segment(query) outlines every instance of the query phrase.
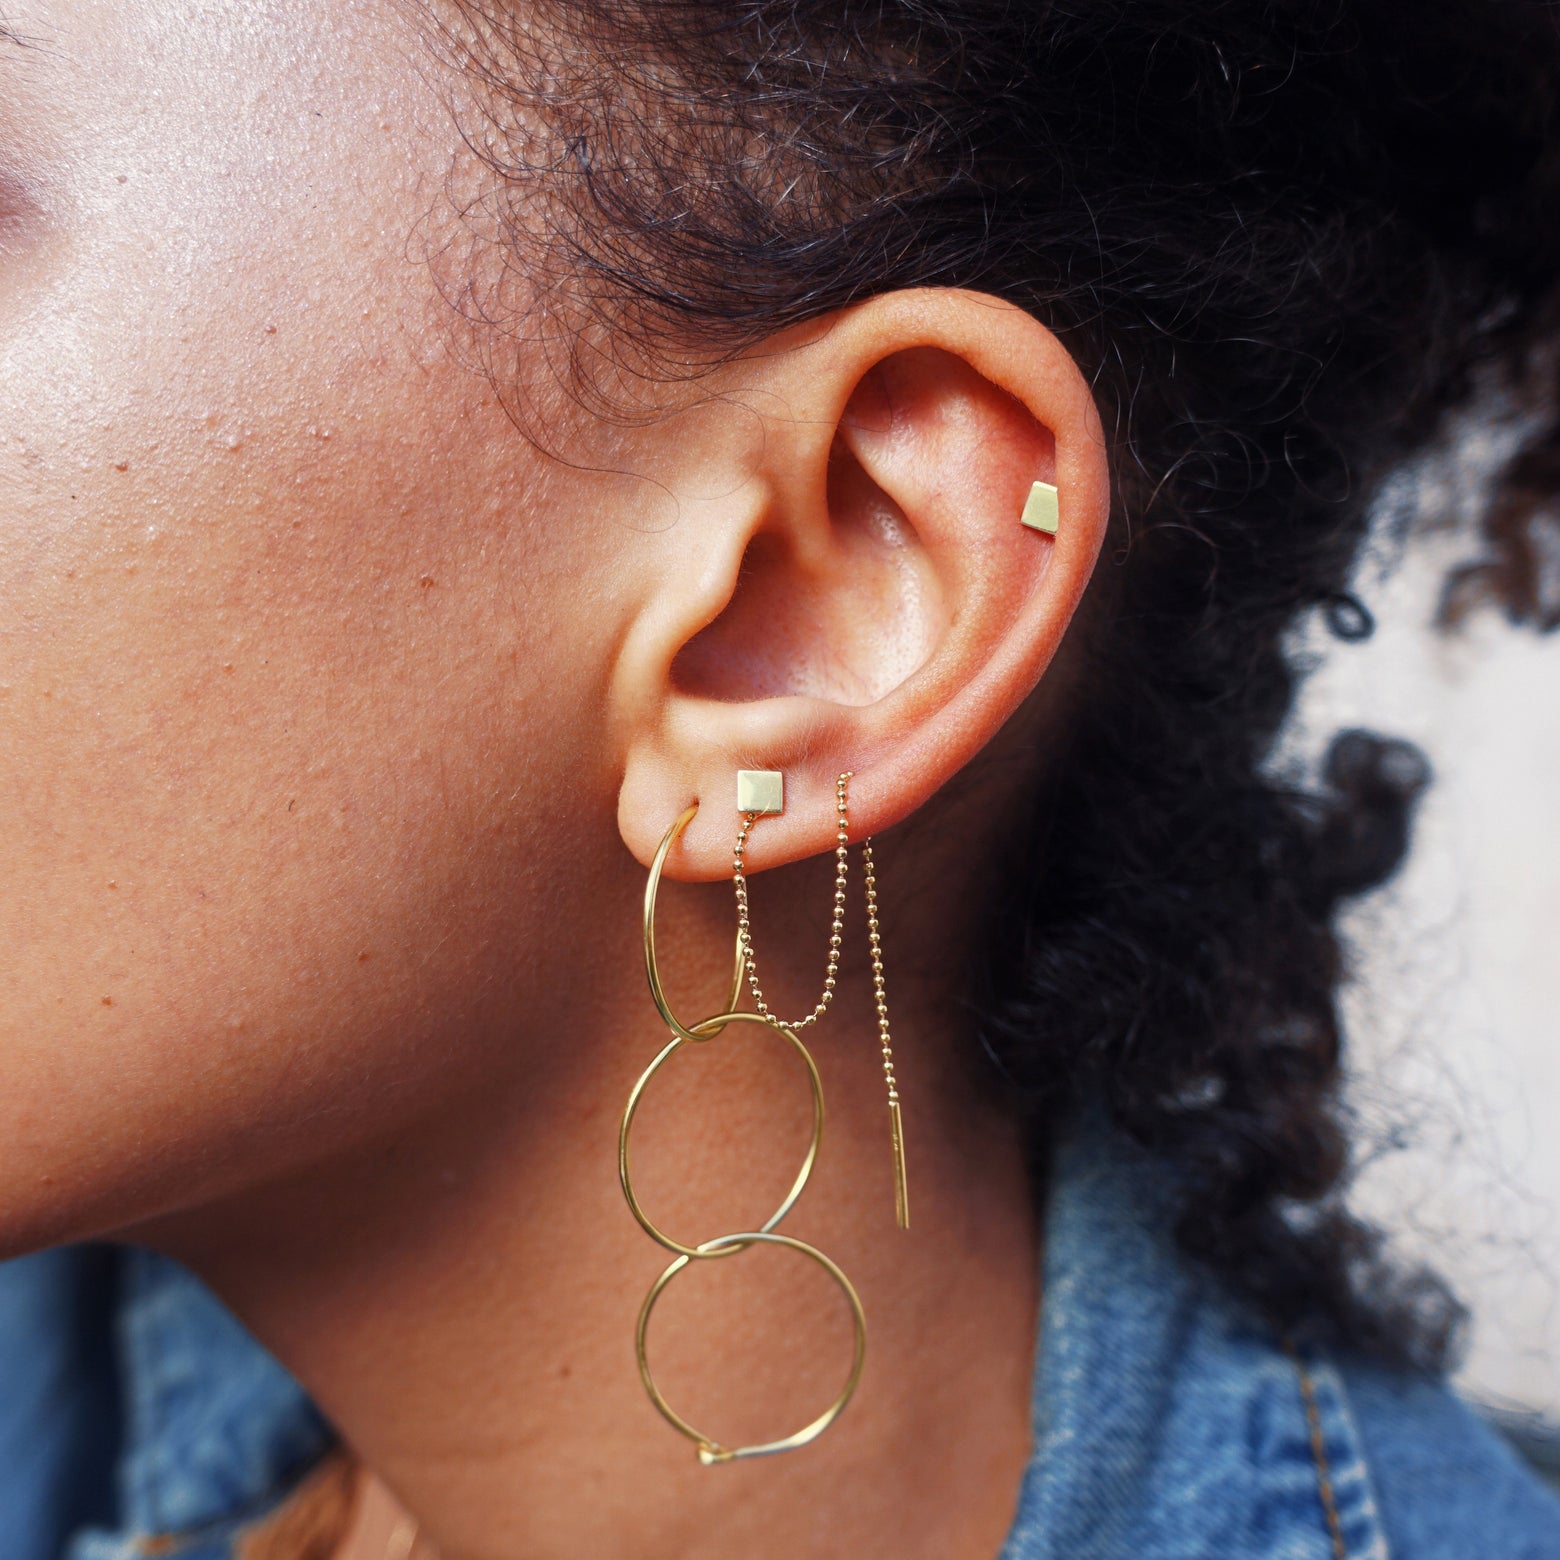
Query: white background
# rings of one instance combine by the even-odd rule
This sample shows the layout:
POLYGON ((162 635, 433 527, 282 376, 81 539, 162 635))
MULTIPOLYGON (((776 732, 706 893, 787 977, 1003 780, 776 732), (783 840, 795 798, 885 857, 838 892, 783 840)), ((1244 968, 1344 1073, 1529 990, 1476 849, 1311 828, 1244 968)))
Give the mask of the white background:
MULTIPOLYGON (((1487 480, 1523 430, 1498 418, 1465 421, 1454 447, 1397 478, 1378 507, 1375 542, 1354 586, 1377 620, 1376 635, 1360 645, 1340 644, 1312 623, 1296 640, 1297 653, 1317 659, 1277 762, 1314 764, 1335 730, 1356 725, 1417 742, 1435 769, 1406 866, 1391 884, 1355 904, 1345 920, 1356 971, 1344 997, 1352 1101, 1374 1141, 1403 1143, 1366 1161, 1354 1204, 1394 1232, 1398 1251, 1431 1261, 1473 1309, 1472 1349, 1458 1385, 1494 1406, 1537 1410, 1560 1426, 1560 763, 1560 636, 1510 626, 1491 608, 1448 634, 1432 626, 1445 573, 1480 551, 1475 525, 1487 480), (1401 549, 1393 540, 1407 524, 1414 532, 1401 549)), ((1560 528, 1550 567, 1560 589, 1560 528)))

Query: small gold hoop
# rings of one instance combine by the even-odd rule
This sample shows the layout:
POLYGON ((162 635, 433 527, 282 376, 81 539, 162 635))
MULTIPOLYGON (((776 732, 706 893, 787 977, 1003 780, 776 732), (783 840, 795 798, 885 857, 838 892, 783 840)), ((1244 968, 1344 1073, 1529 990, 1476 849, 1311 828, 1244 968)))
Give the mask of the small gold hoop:
MULTIPOLYGON (((815 1061, 801 1040, 792 1032, 765 1017, 752 1012, 728 1012, 714 1016, 695 1026, 690 1038, 699 1041, 709 1037, 698 1033, 708 1027, 714 1035, 732 1023, 755 1024, 780 1035, 794 1047, 807 1066, 813 1102, 813 1123, 811 1143, 794 1183, 776 1210, 759 1227, 760 1234, 772 1230, 796 1202, 807 1183, 820 1148, 824 1121, 824 1108, 821 1080, 815 1061)), ((718 1238, 727 1249, 708 1251, 704 1250, 716 1242, 708 1241, 697 1247, 679 1243, 660 1230, 644 1212, 632 1187, 629 1160, 629 1135, 645 1085, 666 1060, 686 1042, 682 1037, 674 1037, 657 1055, 635 1083, 620 1125, 619 1154, 620 1179, 626 1200, 637 1221, 654 1240, 685 1258, 724 1257, 742 1249, 727 1237, 718 1238)))
MULTIPOLYGON (((713 1038, 724 1030, 724 1021, 712 1019, 690 1028, 682 1024, 673 1013, 664 995, 658 968, 655 944, 655 909, 661 874, 667 854, 698 811, 699 803, 693 802, 666 831, 653 858, 645 893, 643 939, 646 971, 653 1001, 662 1018, 673 1034, 683 1041, 700 1042, 713 1038)), ((737 940, 731 990, 725 1005, 728 1013, 736 1008, 740 999, 745 969, 744 953, 739 932, 737 940)))
POLYGON ((866 1338, 865 1316, 858 1294, 840 1267, 817 1248, 795 1237, 762 1231, 750 1231, 714 1237, 699 1247, 675 1258, 655 1281, 641 1306, 636 1331, 636 1352, 642 1381, 654 1405, 673 1427, 696 1443, 700 1462, 706 1466, 796 1449, 817 1437, 838 1416, 853 1393, 863 1370, 866 1338), (711 1248, 744 1249, 755 1241, 785 1246, 804 1254, 822 1265, 843 1289, 852 1310, 854 1329, 854 1355, 849 1377, 841 1393, 827 1409, 803 1428, 783 1439, 736 1448, 724 1447, 690 1425, 669 1406, 653 1380, 646 1355, 645 1338, 650 1313, 663 1288, 694 1257, 708 1257, 726 1254, 711 1248))

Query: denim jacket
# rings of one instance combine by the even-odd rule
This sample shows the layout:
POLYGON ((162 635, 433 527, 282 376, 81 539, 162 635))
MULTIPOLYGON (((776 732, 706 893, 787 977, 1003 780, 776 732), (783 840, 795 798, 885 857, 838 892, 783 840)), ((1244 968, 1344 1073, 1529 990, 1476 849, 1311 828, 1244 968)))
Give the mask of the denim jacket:
MULTIPOLYGON (((1215 1279, 1180 1258, 1170 1233, 1163 1173, 1124 1138, 1093 1120, 1059 1144, 1047 1195, 1039 1332, 1032 1388, 1033 1446, 1003 1560, 1560 1560, 1560 1500, 1449 1389, 1346 1354, 1292 1354, 1215 1279)), ((331 1443, 332 1434, 301 1389, 195 1278, 171 1262, 141 1250, 101 1247, 64 1248, 0 1266, 0 1560, 230 1560, 237 1532, 276 1506, 331 1443)))

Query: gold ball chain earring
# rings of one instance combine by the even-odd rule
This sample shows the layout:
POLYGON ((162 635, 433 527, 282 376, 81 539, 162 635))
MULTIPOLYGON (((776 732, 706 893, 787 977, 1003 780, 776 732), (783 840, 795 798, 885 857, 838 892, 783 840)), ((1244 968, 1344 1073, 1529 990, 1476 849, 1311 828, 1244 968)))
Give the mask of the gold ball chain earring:
MULTIPOLYGON (((878 1028, 889 1104, 897 1225, 908 1229, 908 1202, 901 1113, 893 1066, 890 1027, 887 1011, 872 840, 863 841, 862 850, 869 946, 878 1028)), ((836 872, 833 913, 823 992, 812 1012, 796 1022, 776 1021, 792 1033, 818 1022, 829 1009, 837 984, 848 873, 848 783, 854 772, 844 772, 836 780, 836 872)), ((743 862, 747 839, 760 811, 746 811, 734 852, 733 872, 738 910, 738 962, 745 972, 758 1014, 771 1016, 759 983, 751 935, 748 894, 743 862)), ((777 773, 772 778, 781 785, 776 794, 783 799, 783 778, 777 773)), ((740 777, 754 772, 739 772, 739 811, 742 805, 740 777)))
MULTIPOLYGON (((854 1392, 864 1364, 866 1332, 861 1300, 846 1275, 828 1256, 806 1242, 774 1231, 806 1186, 821 1145, 824 1109, 818 1066, 796 1032, 819 1021, 829 1009, 837 983, 848 865, 848 771, 837 779, 837 863, 833 917, 823 994, 810 1015, 789 1023, 773 1017, 758 984, 742 858, 757 817, 783 811, 783 775, 774 771, 739 771, 737 805, 744 819, 733 854, 738 916, 734 970, 724 1010, 690 1026, 679 1021, 665 999, 656 956, 655 905, 666 855, 699 810, 695 802, 667 830, 652 861, 644 902, 644 954, 652 1000, 673 1036, 635 1082, 624 1111, 619 1134, 619 1172, 624 1195, 635 1218, 652 1238, 677 1255, 650 1287, 639 1313, 634 1342, 641 1379, 653 1404, 674 1428, 694 1442, 700 1462, 706 1466, 794 1449, 816 1438, 835 1420, 854 1392), (646 1353, 646 1333, 653 1306, 668 1283, 692 1261, 726 1257, 759 1242, 789 1248, 820 1264, 840 1286, 852 1310, 855 1352, 845 1388, 819 1416, 788 1437, 747 1446, 727 1447, 693 1427, 669 1405, 654 1381, 646 1353), (629 1149, 631 1129, 645 1085, 682 1045, 712 1040, 733 1024, 754 1026, 780 1037, 793 1048, 806 1067, 813 1103, 812 1140, 799 1172, 777 1209, 755 1230, 717 1236, 695 1245, 685 1245, 661 1231, 644 1211, 633 1189, 629 1149), (752 990, 757 1011, 738 1010, 745 980, 752 990)), ((870 839, 862 845, 869 940, 881 1048, 888 1089, 897 1225, 909 1228, 902 1122, 893 1067, 884 982, 874 866, 870 839)))

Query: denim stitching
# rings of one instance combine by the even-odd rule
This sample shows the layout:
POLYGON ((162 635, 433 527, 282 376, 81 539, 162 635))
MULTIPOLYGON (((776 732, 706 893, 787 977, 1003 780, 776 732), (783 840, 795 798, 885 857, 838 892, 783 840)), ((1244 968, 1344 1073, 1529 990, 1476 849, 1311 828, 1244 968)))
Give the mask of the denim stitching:
POLYGON ((1294 1362, 1298 1375, 1306 1415, 1311 1451, 1316 1470, 1318 1488, 1330 1536, 1334 1560, 1349 1560, 1333 1490, 1332 1479, 1315 1391, 1310 1372, 1291 1341, 1286 1338, 1283 1342, 1284 1348, 1294 1362))
POLYGON ((1286 1339, 1283 1343, 1296 1371, 1312 1444, 1312 1459, 1336 1560, 1391 1560, 1391 1553, 1370 1470, 1342 1376, 1334 1362, 1324 1353, 1303 1352, 1286 1339))

